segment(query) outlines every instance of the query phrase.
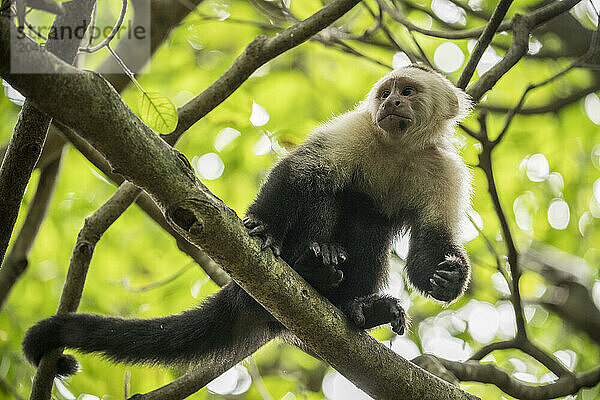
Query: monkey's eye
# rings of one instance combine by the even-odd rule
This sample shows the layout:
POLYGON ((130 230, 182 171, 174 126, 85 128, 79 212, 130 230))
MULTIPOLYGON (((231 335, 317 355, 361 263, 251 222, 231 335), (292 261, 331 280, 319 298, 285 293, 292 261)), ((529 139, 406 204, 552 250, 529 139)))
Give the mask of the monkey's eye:
POLYGON ((411 87, 407 87, 403 89, 401 93, 402 96, 409 96, 415 92, 415 89, 411 87))
POLYGON ((387 89, 385 90, 383 90, 381 94, 381 98, 384 99, 388 97, 391 93, 391 91, 387 89))

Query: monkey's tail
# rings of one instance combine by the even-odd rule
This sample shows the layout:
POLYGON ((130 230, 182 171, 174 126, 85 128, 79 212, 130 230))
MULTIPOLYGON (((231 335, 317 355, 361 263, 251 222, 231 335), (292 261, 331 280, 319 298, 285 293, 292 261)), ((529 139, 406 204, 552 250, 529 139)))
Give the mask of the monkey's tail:
MULTIPOLYGON (((31 363, 37 366, 43 355, 54 349, 63 348, 75 349, 84 353, 98 352, 112 361, 139 364, 160 364, 189 363, 212 354, 220 357, 235 356, 236 352, 245 357, 242 352, 253 351, 283 331, 283 327, 233 281, 200 306, 177 315, 151 319, 130 319, 78 313, 60 314, 41 321, 29 329, 23 341, 23 352, 31 363)), ((68 376, 78 372, 78 363, 74 356, 63 354, 57 364, 57 375, 68 376)))

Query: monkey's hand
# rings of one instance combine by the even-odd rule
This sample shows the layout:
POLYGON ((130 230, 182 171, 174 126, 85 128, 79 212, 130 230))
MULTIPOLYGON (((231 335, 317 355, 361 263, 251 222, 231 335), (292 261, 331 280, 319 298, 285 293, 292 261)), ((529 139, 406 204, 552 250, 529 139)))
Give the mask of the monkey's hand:
POLYGON ((249 235, 259 237, 262 241, 261 251, 270 248, 276 257, 280 256, 281 252, 283 238, 276 235, 271 232, 267 225, 255 217, 251 216, 247 216, 242 220, 244 225, 249 231, 249 235))
POLYGON ((398 299, 388 296, 382 296, 376 294, 368 296, 357 298, 346 305, 343 310, 349 319, 360 328, 369 329, 383 324, 390 323, 393 331, 399 335, 403 334, 405 330, 406 318, 405 313, 398 299))
POLYGON ((315 242, 311 244, 301 257, 294 263, 293 268, 314 287, 320 292, 322 292, 334 289, 342 282, 344 276, 342 270, 338 269, 338 265, 346 261, 348 257, 344 249, 339 246, 328 244, 319 244, 315 242))
POLYGON ((438 264, 436 269, 433 275, 430 279, 431 289, 428 293, 436 299, 445 302, 453 301, 461 295, 465 289, 470 275, 470 270, 468 262, 462 257, 454 255, 448 255, 445 260, 438 264))
POLYGON ((341 247, 336 245, 330 244, 320 244, 316 242, 312 242, 309 247, 314 253, 316 257, 321 257, 324 265, 331 265, 336 266, 346 261, 348 256, 345 250, 341 247))

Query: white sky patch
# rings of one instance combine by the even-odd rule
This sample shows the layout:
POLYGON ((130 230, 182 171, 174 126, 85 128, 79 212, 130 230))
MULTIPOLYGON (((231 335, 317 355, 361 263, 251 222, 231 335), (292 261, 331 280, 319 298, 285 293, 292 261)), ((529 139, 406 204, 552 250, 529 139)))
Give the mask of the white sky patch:
POLYGON ((549 372, 545 374, 540 378, 539 383, 543 384, 548 383, 554 382, 554 381, 558 380, 558 376, 551 372, 549 372))
POLYGON ((516 324, 514 312, 514 309, 511 303, 507 302, 500 302, 496 307, 499 317, 499 323, 498 336, 503 339, 511 339, 515 337, 516 333, 516 324))
POLYGON ((592 291, 592 297, 595 304, 598 309, 600 310, 600 281, 596 280, 593 286, 592 291))
POLYGON ((600 205, 600 178, 599 178, 594 182, 593 187, 593 195, 597 203, 598 202, 600 205))
POLYGON ((472 349, 469 344, 459 338, 452 336, 448 328, 454 329, 452 319, 434 317, 425 319, 419 326, 418 331, 421 342, 423 353, 430 353, 443 358, 454 361, 464 361, 472 355, 472 349))
POLYGON ((490 45, 484 52, 478 64, 476 69, 478 74, 481 76, 495 65, 502 59, 490 45))
POLYGON ((216 150, 220 152, 230 143, 241 135, 240 131, 230 127, 226 127, 219 131, 215 139, 214 146, 216 150))
POLYGON ((538 381, 537 377, 532 374, 524 372, 516 372, 512 374, 514 378, 523 382, 530 383, 538 383, 538 381))
POLYGON ((73 394, 64 384, 62 380, 58 378, 54 378, 54 383, 58 392, 67 400, 75 400, 76 398, 73 394))
POLYGON ((448 23, 456 23, 464 25, 466 23, 465 12, 464 10, 453 3, 447 0, 433 0, 431 4, 431 9, 439 18, 448 23))
POLYGON ((547 179, 549 172, 549 163, 546 157, 542 154, 534 154, 526 158, 526 174, 528 178, 533 182, 541 182, 547 179))
POLYGON ((494 287, 494 288, 504 295, 509 295, 510 293, 509 285, 504 277, 501 272, 497 272, 493 274, 492 273, 491 280, 494 287))
POLYGON ((593 221, 593 217, 591 213, 592 212, 587 211, 583 213, 579 219, 578 224, 578 228, 581 235, 584 236, 586 235, 588 227, 593 221))
POLYGON ((389 274, 387 284, 382 291, 384 294, 392 296, 396 298, 401 298, 405 292, 404 287, 404 281, 402 277, 399 273, 395 271, 391 271, 389 274))
POLYGON ((269 137, 264 133, 262 133, 260 137, 255 144, 252 151, 254 155, 258 155, 258 156, 267 154, 271 151, 272 147, 271 141, 269 137))
POLYGON ((270 117, 266 109, 257 103, 253 101, 252 110, 249 120, 254 126, 258 127, 263 126, 269 121, 270 117))
POLYGON ((392 342, 391 349, 398 354, 408 360, 411 360, 421 354, 420 350, 416 344, 412 340, 407 337, 401 336, 397 336, 392 342))
POLYGON ((211 382, 206 386, 209 392, 221 395, 238 395, 246 392, 250 387, 252 381, 250 375, 245 367, 238 364, 233 367, 211 382))
POLYGON ((528 54, 533 55, 539 53, 543 46, 541 42, 532 36, 531 35, 529 39, 528 54))
POLYGON ((409 248, 410 238, 410 234, 411 233, 407 232, 402 235, 397 237, 396 238, 393 243, 393 248, 395 252, 401 259, 406 260, 408 254, 409 248))
POLYGON ((469 333, 473 339, 480 343, 488 343, 493 340, 499 327, 499 316, 495 307, 487 302, 477 302, 476 309, 471 312, 468 319, 468 329, 469 333))
POLYGON ((482 0, 469 0, 468 2, 468 6, 473 10, 477 11, 482 9, 481 4, 482 4, 482 0))
POLYGON ((554 199, 548 208, 547 217, 549 223, 551 227, 558 230, 562 230, 566 229, 569 223, 570 219, 570 211, 569 206, 564 200, 560 199, 554 199))
POLYGON ((515 372, 523 372, 527 371, 527 365, 523 360, 516 358, 510 358, 508 361, 512 364, 514 369, 515 369, 515 372))
POLYGON ((407 66, 412 64, 412 63, 409 57, 403 52, 398 52, 393 55, 392 60, 392 67, 395 69, 407 66))
POLYGON ((598 16, 595 10, 600 10, 600 0, 588 0, 587 1, 583 1, 577 4, 571 11, 580 21, 585 23, 585 20, 587 20, 597 27, 598 25, 598 16))
POLYGON ((524 308, 524 316, 527 323, 530 323, 534 316, 536 311, 536 309, 534 306, 530 305, 525 305, 524 308))
POLYGON ((590 209, 591 215, 595 218, 600 218, 600 203, 596 198, 596 197, 592 195, 590 199, 590 209))
POLYGON ((470 54, 471 54, 476 45, 477 41, 478 40, 473 39, 469 39, 467 43, 467 49, 469 53, 470 54))
POLYGON ((7 98, 13 103, 19 106, 23 106, 25 99, 25 98, 22 94, 12 87, 9 83, 2 79, 2 83, 4 87, 4 93, 7 98))
POLYGON ((554 194, 558 196, 561 195, 564 189, 564 184, 565 186, 563 175, 558 172, 552 172, 547 176, 547 181, 551 188, 554 194))
POLYGON ((212 6, 212 10, 213 14, 219 21, 223 21, 225 20, 231 15, 228 9, 230 7, 226 4, 220 3, 215 2, 211 4, 212 6))
POLYGON ((422 340, 424 352, 433 354, 440 357, 453 361, 459 361, 461 362, 467 360, 473 353, 470 345, 462 340, 462 339, 451 336, 446 337, 428 338, 422 340))
POLYGON ((328 400, 371 400, 372 398, 358 388, 351 382, 342 375, 333 369, 327 373, 324 378, 322 384, 323 393, 328 400))
POLYGON ((194 156, 191 163, 199 177, 203 179, 210 180, 214 180, 220 178, 224 171, 224 164, 218 154, 214 153, 208 153, 198 157, 194 156))
POLYGON ((554 352, 554 356, 570 371, 574 371, 577 361, 577 354, 572 350, 568 349, 566 350, 559 350, 554 352))
POLYGON ((470 209, 468 213, 471 219, 466 219, 463 225, 463 229, 461 233, 461 238, 463 242, 468 242, 474 239, 480 235, 476 227, 482 230, 484 224, 481 215, 474 210, 470 209), (474 227, 473 222, 475 225, 474 227))
POLYGON ((258 78, 266 76, 271 70, 271 65, 270 63, 266 63, 261 66, 257 69, 255 71, 250 77, 251 78, 258 78))
POLYGON ((459 46, 452 42, 444 42, 438 46, 434 53, 434 62, 440 70, 444 72, 449 73, 457 71, 464 63, 465 57, 462 51, 459 46))
POLYGON ((592 149, 591 154, 591 159, 594 166, 598 169, 600 169, 600 144, 596 144, 592 149))
POLYGON ((585 97, 584 102, 584 109, 589 119, 596 125, 600 125, 600 99, 596 93, 590 93, 585 97))
POLYGON ((521 230, 526 231, 533 231, 533 215, 537 210, 537 200, 535 196, 532 192, 528 191, 516 198, 513 204, 513 210, 515 217, 517 225, 521 230))

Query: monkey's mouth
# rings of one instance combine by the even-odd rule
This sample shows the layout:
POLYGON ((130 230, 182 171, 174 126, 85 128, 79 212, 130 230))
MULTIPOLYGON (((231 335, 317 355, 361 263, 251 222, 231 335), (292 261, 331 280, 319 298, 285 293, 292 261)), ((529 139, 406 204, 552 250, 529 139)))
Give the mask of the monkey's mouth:
POLYGON ((401 119, 402 121, 407 122, 412 122, 412 118, 399 114, 391 113, 390 114, 384 115, 383 116, 379 118, 377 122, 380 123, 384 120, 390 117, 396 117, 401 119))
POLYGON ((412 118, 402 114, 398 114, 391 112, 393 113, 386 114, 382 116, 378 119, 377 124, 379 127, 390 134, 398 134, 404 132, 412 123, 412 118))

